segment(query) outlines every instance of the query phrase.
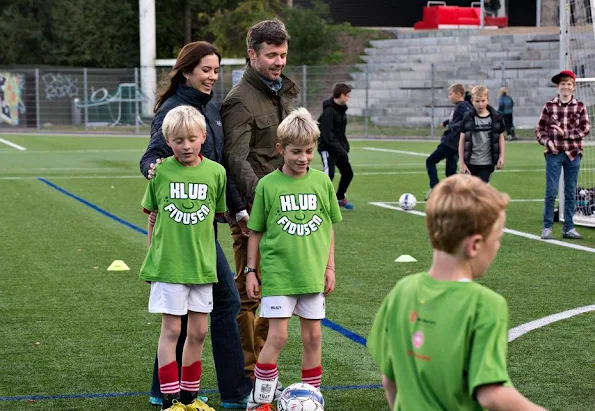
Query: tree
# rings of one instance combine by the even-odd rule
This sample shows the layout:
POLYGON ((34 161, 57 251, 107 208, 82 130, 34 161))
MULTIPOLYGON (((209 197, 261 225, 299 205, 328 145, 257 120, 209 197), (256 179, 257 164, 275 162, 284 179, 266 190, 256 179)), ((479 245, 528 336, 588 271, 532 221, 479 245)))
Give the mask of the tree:
POLYGON ((237 57, 241 58, 246 57, 246 34, 249 28, 260 21, 273 18, 279 16, 284 9, 278 0, 247 0, 240 3, 236 8, 230 9, 219 9, 209 17, 203 13, 198 18, 206 18, 208 22, 206 29, 213 36, 213 42, 226 57, 237 57))
POLYGON ((342 48, 339 42, 339 34, 349 26, 348 24, 342 25, 332 25, 330 9, 328 4, 319 1, 315 1, 312 8, 305 8, 297 6, 285 10, 284 17, 284 21, 291 36, 290 58, 292 64, 297 64, 314 65, 334 62, 341 59, 343 55, 341 50, 342 48))

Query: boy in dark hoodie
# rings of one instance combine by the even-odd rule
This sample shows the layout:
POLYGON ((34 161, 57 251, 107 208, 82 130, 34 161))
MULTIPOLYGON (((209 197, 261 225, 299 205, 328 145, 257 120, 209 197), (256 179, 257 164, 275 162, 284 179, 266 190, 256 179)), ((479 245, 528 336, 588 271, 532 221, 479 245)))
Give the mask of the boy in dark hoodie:
POLYGON ((427 200, 433 188, 438 184, 439 180, 436 165, 441 161, 446 159, 446 164, 445 173, 446 177, 456 174, 457 170, 458 152, 459 137, 464 113, 472 109, 472 106, 464 99, 465 89, 462 84, 452 84, 448 90, 448 100, 456 106, 451 113, 450 118, 444 121, 442 125, 447 128, 441 138, 441 142, 435 150, 426 160, 426 167, 430 182, 430 189, 425 196, 425 200, 427 200))
POLYGON ((346 210, 354 210, 354 205, 346 200, 346 192, 353 178, 353 171, 348 159, 349 145, 346 136, 347 115, 346 117, 347 106, 346 104, 350 97, 351 87, 343 83, 339 83, 334 86, 333 93, 333 98, 327 100, 323 102, 323 112, 318 120, 320 124, 320 135, 318 143, 318 150, 321 156, 325 173, 333 180, 336 166, 339 170, 341 177, 336 195, 340 207, 346 210))
POLYGON ((472 99, 473 109, 465 114, 462 123, 459 145, 460 173, 469 173, 480 178, 484 182, 488 183, 494 170, 503 168, 505 160, 505 140, 504 136, 505 124, 502 115, 489 104, 489 89, 483 85, 477 85, 472 90, 472 99))

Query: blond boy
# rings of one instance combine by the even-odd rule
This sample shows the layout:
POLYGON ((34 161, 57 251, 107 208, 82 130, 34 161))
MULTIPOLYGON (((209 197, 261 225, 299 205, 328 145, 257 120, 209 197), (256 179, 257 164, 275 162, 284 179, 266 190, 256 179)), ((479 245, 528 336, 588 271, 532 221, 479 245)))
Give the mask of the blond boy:
POLYGON ((247 409, 270 410, 278 380, 277 360, 287 341, 289 319, 294 315, 300 317, 301 335, 303 344, 302 367, 302 381, 320 388, 322 375, 321 350, 321 320, 325 318, 325 299, 335 288, 334 237, 332 224, 339 222, 342 218, 332 183, 326 174, 308 167, 315 153, 316 141, 320 134, 317 124, 305 108, 300 108, 290 113, 278 126, 276 148, 284 160, 283 166, 262 178, 258 183, 248 227, 251 231, 248 246, 248 261, 246 287, 248 297, 256 301, 261 300, 261 316, 269 319, 269 334, 256 363, 254 388, 249 398, 247 409), (259 258, 260 251, 261 286, 255 274, 259 258))
POLYGON ((473 109, 466 113, 463 119, 458 149, 461 173, 469 173, 480 178, 483 182, 489 182, 494 169, 503 169, 505 157, 505 140, 504 136, 505 124, 501 114, 489 105, 489 89, 485 86, 479 85, 472 88, 472 101, 473 109))
POLYGON ((510 198, 473 176, 459 174, 448 178, 437 185, 429 199, 426 210, 426 226, 433 248, 433 261, 429 271, 409 276, 399 281, 383 302, 378 312, 367 342, 370 353, 380 368, 388 402, 392 410, 414 410, 418 411, 443 410, 471 411, 487 409, 492 410, 529 411, 544 410, 529 401, 513 388, 506 368, 508 319, 508 310, 505 298, 472 280, 483 276, 498 252, 506 219, 505 210, 510 198))
POLYGON ((158 347, 158 372, 161 392, 163 396, 163 408, 172 411, 215 411, 197 398, 202 372, 202 353, 204 340, 206 336, 208 315, 213 309, 212 283, 217 282, 215 242, 213 224, 215 214, 226 211, 225 199, 226 171, 221 165, 202 156, 200 151, 206 137, 206 126, 204 116, 191 106, 179 106, 168 112, 163 122, 163 133, 175 156, 162 160, 158 172, 149 182, 141 205, 147 213, 158 211, 148 253, 140 271, 140 279, 151 282, 151 291, 149 299, 149 312, 162 314, 162 324, 158 347), (188 314, 187 334, 182 357, 181 377, 179 377, 176 356, 176 346, 181 330, 181 316, 188 314))

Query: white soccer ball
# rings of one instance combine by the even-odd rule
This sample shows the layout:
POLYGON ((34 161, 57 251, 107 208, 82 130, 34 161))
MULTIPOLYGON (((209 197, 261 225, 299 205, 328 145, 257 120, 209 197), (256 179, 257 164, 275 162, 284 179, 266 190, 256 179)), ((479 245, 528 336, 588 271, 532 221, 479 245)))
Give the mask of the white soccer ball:
POLYGON ((278 411, 320 411, 324 410, 324 400, 320 391, 315 387, 309 384, 303 383, 295 383, 285 388, 277 401, 278 411))
POLYGON ((412 210, 416 205, 416 199, 414 195, 410 193, 406 193, 400 196, 399 203, 400 207, 404 210, 412 210))

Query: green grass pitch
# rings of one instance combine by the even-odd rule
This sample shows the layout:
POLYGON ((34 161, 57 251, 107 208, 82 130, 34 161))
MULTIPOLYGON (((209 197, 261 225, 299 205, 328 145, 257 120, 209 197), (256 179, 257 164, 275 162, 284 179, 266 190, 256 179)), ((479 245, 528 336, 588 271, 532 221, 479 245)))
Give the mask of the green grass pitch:
MULTIPOLYGON (((148 286, 138 279, 138 271, 146 252, 145 236, 42 182, 39 177, 135 226, 146 229, 146 219, 139 205, 147 182, 140 176, 138 162, 149 139, 144 137, 25 136, 11 135, 3 137, 28 149, 23 152, 0 143, 0 205, 2 210, 0 238, 0 410, 156 410, 147 403, 160 318, 147 312, 148 286), (125 260, 131 271, 109 272, 105 269, 115 259, 125 260)), ((365 338, 377 309, 386 294, 401 277, 428 268, 431 258, 423 217, 369 204, 373 202, 395 203, 403 192, 411 192, 421 201, 427 188, 424 159, 434 148, 437 142, 353 141, 351 159, 356 175, 347 197, 357 206, 354 212, 344 212, 344 221, 336 226, 337 291, 328 298, 326 318, 365 338), (416 263, 394 263, 400 254, 414 255, 416 263)), ((565 310, 595 303, 595 254, 506 233, 500 253, 482 283, 505 296, 509 303, 511 328, 565 310)), ((538 328, 509 344, 509 370, 515 386, 530 398, 552 410, 581 411, 595 408, 595 311, 538 328)), ((363 346, 328 328, 323 329, 323 392, 330 411, 354 409, 387 410, 378 370, 363 346)), ((508 143, 505 170, 494 175, 492 183, 514 199, 508 210, 507 228, 539 236, 545 180, 542 148, 535 143, 508 143)), ((289 384, 300 380, 300 349, 297 321, 292 322, 288 347, 282 354, 279 365, 281 382, 289 384)), ((209 391, 216 388, 210 341, 205 348, 202 388, 209 391)), ((577 227, 586 239, 573 243, 595 249, 595 229, 577 227)), ((219 238, 231 262, 231 241, 226 226, 220 225, 219 238)), ((212 392, 209 402, 217 409, 220 397, 212 392)), ((561 224, 554 225, 555 236, 561 240, 561 224)), ((415 210, 424 211, 423 202, 415 210)), ((320 167, 319 157, 312 166, 320 167)))

